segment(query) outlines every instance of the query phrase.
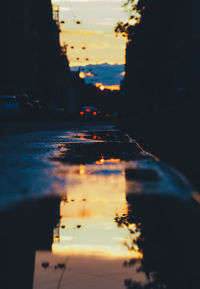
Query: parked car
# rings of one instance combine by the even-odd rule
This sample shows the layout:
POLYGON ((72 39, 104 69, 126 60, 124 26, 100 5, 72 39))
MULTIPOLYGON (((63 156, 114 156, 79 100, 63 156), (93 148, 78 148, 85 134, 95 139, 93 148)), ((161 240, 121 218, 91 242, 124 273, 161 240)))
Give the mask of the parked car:
POLYGON ((96 107, 88 106, 83 106, 80 112, 80 115, 81 119, 85 119, 90 120, 97 119, 98 113, 98 109, 96 107))
POLYGON ((22 118, 29 119, 37 119, 40 114, 41 114, 42 108, 39 100, 34 99, 30 99, 30 97, 26 94, 20 94, 16 96, 20 106, 20 113, 22 118))
POLYGON ((83 106, 81 110, 80 111, 80 115, 81 119, 88 120, 108 120, 110 118, 110 114, 109 113, 105 113, 105 112, 95 107, 89 106, 83 106))
POLYGON ((3 119, 14 119, 18 117, 19 117, 20 113, 20 105, 18 101, 16 96, 12 95, 0 95, 0 118, 3 119))
POLYGON ((6 119, 4 120, 15 119, 31 119, 38 118, 41 114, 42 109, 39 100, 32 100, 27 94, 23 93, 19 94, 13 95, 0 95, 0 119, 6 119))

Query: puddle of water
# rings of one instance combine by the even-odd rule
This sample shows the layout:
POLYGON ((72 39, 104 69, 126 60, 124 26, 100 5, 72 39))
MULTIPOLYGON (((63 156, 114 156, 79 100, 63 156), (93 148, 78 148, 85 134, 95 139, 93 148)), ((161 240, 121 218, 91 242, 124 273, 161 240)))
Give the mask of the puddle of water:
MULTIPOLYGON (((115 142, 101 139, 101 143, 93 139, 93 143, 89 145, 87 137, 94 138, 86 132, 80 143, 70 144, 64 147, 54 161, 57 165, 54 171, 55 176, 64 180, 65 185, 64 194, 59 197, 54 197, 29 201, 0 213, 1 230, 0 235, 0 243, 2 250, 0 265, 0 279, 2 288, 41 289, 79 288, 84 289, 108 289, 112 288, 119 289, 198 289, 200 284, 200 234, 198 229, 200 217, 199 206, 193 201, 189 199, 184 201, 175 194, 159 194, 162 190, 166 193, 166 188, 177 193, 176 181, 169 176, 165 177, 160 169, 160 165, 148 159, 136 159, 136 154, 130 156, 129 151, 129 143, 118 143, 118 135, 115 142), (124 157, 124 150, 129 155, 124 157)), ((73 137, 78 138, 83 135, 75 133, 73 137)), ((131 143, 130 151, 134 150, 131 143)), ((138 147, 134 152, 138 154, 138 147)), ((94 135, 99 136, 96 131, 94 135)))
POLYGON ((59 288, 79 288, 81 283, 81 288, 108 288, 109 286, 113 288, 123 288, 124 284, 124 280, 129 278, 135 270, 135 278, 139 281, 145 282, 146 278, 143 273, 137 274, 136 269, 138 265, 133 269, 128 266, 123 266, 124 262, 129 262, 133 259, 139 260, 142 259, 142 254, 138 249, 137 245, 129 251, 126 244, 138 239, 140 234, 136 226, 132 224, 133 230, 136 232, 131 234, 129 228, 125 228, 119 227, 116 221, 116 216, 128 215, 128 208, 126 198, 126 180, 123 166, 119 159, 104 160, 102 163, 101 159, 92 165, 85 165, 63 166, 61 175, 66 177, 66 197, 61 201, 60 208, 61 219, 57 227, 54 231, 54 241, 52 245, 52 252, 37 252, 36 257, 36 265, 34 281, 34 288, 55 288, 59 282, 59 275, 62 280, 62 286, 59 288), (44 260, 52 265, 46 269, 42 269, 41 265, 44 260), (48 274, 51 274, 51 283, 45 279, 48 274), (64 269, 56 268, 57 264, 64 264, 64 269))

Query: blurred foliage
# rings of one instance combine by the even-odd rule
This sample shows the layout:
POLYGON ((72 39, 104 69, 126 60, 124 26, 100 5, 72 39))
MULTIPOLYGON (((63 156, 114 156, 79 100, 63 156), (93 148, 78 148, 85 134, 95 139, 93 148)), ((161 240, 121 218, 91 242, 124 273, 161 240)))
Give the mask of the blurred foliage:
POLYGON ((118 22, 115 28, 115 30, 116 34, 120 34, 124 37, 127 37, 128 39, 132 39, 136 33, 139 26, 144 17, 145 17, 146 9, 147 6, 149 1, 148 2, 145 0, 127 0, 123 5, 122 7, 127 11, 127 13, 129 16, 126 22, 118 22))

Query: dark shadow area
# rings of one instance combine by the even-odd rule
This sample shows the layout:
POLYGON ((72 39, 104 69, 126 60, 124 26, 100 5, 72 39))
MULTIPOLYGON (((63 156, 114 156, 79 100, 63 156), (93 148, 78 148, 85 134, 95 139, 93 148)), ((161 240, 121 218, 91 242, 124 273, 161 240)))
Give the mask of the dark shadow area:
POLYGON ((138 168, 140 169, 126 169, 126 180, 127 184, 130 180, 130 182, 139 181, 157 181, 159 180, 159 176, 158 172, 152 169, 144 169, 138 168))
POLYGON ((200 157, 199 153, 200 141, 198 134, 199 126, 199 118, 198 107, 194 110, 176 111, 171 111, 167 112, 150 114, 132 119, 133 124, 132 127, 127 125, 122 127, 128 132, 136 138, 145 150, 149 151, 177 169, 185 175, 199 191, 200 185, 199 167, 200 157))
POLYGON ((124 281, 125 288, 132 289, 175 289, 179 288, 190 289, 195 289, 199 288, 200 280, 200 233, 198 229, 199 226, 200 214, 199 206, 193 201, 184 202, 178 199, 166 196, 164 197, 156 195, 134 195, 128 194, 127 199, 129 206, 128 214, 116 218, 116 223, 121 227, 127 227, 132 235, 139 231, 139 237, 130 244, 128 248, 131 251, 136 245, 143 256, 143 260, 133 260, 124 262, 124 266, 133 266, 138 262, 140 265, 137 272, 144 272, 148 280, 148 284, 140 284, 130 279, 124 281), (136 224, 136 229, 131 228, 131 224, 136 224))
MULTIPOLYGON (((35 256, 36 250, 51 250, 51 246, 53 241, 53 231, 60 219, 60 198, 55 197, 23 202, 19 205, 14 206, 0 213, 0 228, 1 226, 0 239, 1 254, 0 261, 0 288, 5 289, 19 288, 26 289, 32 289, 34 274, 35 256)), ((43 267, 48 266, 43 263, 43 267)))
POLYGON ((121 89, 124 96, 124 123, 121 119, 119 126, 135 137, 144 148, 178 169, 188 177, 198 190, 200 187, 199 163, 200 159, 199 149, 200 143, 198 133, 200 120, 199 115, 200 101, 199 103, 200 87, 199 83, 200 65, 199 49, 200 47, 200 21, 197 13, 200 5, 198 1, 179 0, 175 0, 172 6, 157 0, 148 1, 142 0, 136 2, 128 0, 125 6, 128 10, 127 21, 118 23, 114 30, 127 38, 126 55, 126 63, 125 68, 126 74, 121 89))

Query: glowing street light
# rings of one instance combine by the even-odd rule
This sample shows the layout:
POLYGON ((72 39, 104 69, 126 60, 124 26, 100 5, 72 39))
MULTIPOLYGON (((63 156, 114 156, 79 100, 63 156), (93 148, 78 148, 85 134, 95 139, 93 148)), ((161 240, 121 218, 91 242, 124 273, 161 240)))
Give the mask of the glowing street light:
POLYGON ((83 79, 85 78, 85 73, 84 72, 80 72, 79 75, 80 78, 83 79))

